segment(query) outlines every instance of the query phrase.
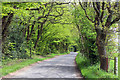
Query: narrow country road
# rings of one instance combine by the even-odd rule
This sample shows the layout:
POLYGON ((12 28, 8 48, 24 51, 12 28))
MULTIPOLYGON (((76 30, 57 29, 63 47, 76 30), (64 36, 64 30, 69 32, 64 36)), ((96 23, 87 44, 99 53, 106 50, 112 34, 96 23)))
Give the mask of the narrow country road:
POLYGON ((46 60, 45 60, 41 62, 36 63, 30 67, 27 68, 23 70, 20 70, 14 73, 10 74, 7 76, 5 77, 8 78, 82 78, 80 72, 76 69, 75 58, 75 56, 78 54, 75 52, 71 52, 70 54, 58 56, 54 58, 46 60))

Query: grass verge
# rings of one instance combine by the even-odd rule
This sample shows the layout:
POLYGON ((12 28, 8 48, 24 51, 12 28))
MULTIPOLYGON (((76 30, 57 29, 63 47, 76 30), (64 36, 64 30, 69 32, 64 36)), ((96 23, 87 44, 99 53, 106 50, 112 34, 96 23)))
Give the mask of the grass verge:
MULTIPOLYGON (((86 78, 119 78, 117 76, 112 73, 108 73, 104 71, 99 69, 99 63, 95 64, 96 65, 91 65, 90 62, 91 61, 80 54, 82 53, 78 53, 78 55, 76 57, 76 62, 78 66, 78 67, 81 71, 82 75, 86 78)), ((113 63, 113 62, 112 61, 112 63, 113 63)))
POLYGON ((59 53, 59 54, 54 54, 54 53, 50 54, 42 58, 40 58, 40 56, 35 56, 32 59, 24 59, 24 60, 20 60, 20 61, 19 60, 13 60, 14 61, 10 60, 10 61, 8 61, 8 62, 12 62, 12 64, 9 65, 9 64, 6 64, 7 62, 3 62, 4 65, 2 65, 2 76, 4 76, 12 72, 14 72, 22 68, 24 68, 25 66, 29 66, 31 64, 35 63, 35 62, 38 62, 38 61, 43 61, 43 60, 49 59, 49 58, 52 58, 58 55, 64 55, 64 54, 68 54, 68 52, 67 53, 59 53), (5 64, 4 63, 5 63, 5 64))

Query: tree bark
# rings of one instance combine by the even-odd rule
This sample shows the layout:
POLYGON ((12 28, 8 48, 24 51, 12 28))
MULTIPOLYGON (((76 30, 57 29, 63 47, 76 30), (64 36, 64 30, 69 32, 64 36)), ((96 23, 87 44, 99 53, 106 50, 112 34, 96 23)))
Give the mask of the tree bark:
POLYGON ((29 40, 29 29, 30 27, 28 25, 27 30, 27 43, 29 40))
POLYGON ((116 56, 114 59, 114 74, 117 75, 117 74, 118 68, 117 70, 118 66, 118 58, 116 56))
POLYGON ((97 32, 96 42, 98 49, 98 51, 100 59, 100 69, 104 70, 104 71, 108 72, 108 65, 109 61, 108 63, 108 58, 106 54, 105 41, 106 37, 106 33, 102 32, 103 31, 99 29, 95 31, 97 32))
POLYGON ((4 17, 3 17, 2 21, 3 19, 2 26, 2 42, 4 42, 7 35, 8 28, 11 22, 13 17, 13 13, 9 13, 8 20, 6 16, 4 17), (6 21, 6 19, 7 19, 7 20, 6 21))
POLYGON ((32 58, 32 54, 31 49, 30 47, 30 58, 32 58))
POLYGON ((38 30, 37 39, 35 43, 34 48, 35 49, 39 40, 39 39, 42 34, 43 28, 43 24, 41 24, 41 29, 39 29, 39 24, 38 26, 38 30))
POLYGON ((9 15, 2 18, 2 44, 3 42, 2 47, 3 47, 2 50, 2 54, 3 52, 5 55, 9 55, 7 54, 5 54, 5 52, 6 47, 4 43, 7 37, 8 33, 9 26, 12 21, 13 15, 14 17, 13 13, 8 13, 9 15))
POLYGON ((106 50, 104 46, 98 46, 98 51, 100 58, 100 68, 106 71, 107 73, 108 71, 108 58, 104 55, 106 55, 106 50))

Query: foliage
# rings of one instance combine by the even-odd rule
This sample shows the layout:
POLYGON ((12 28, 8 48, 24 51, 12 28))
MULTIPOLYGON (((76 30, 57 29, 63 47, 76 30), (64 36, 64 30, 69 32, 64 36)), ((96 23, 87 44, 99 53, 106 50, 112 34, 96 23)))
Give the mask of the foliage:
MULTIPOLYGON (((107 45, 106 41, 107 37, 108 33, 109 35, 110 28, 112 28, 112 24, 113 25, 119 21, 120 19, 119 3, 120 2, 106 2, 102 1, 104 2, 92 2, 89 4, 88 2, 86 3, 79 2, 79 4, 83 10, 85 14, 85 16, 90 22, 94 24, 94 27, 97 34, 96 39, 96 44, 97 46, 100 59, 100 68, 107 72, 108 70, 108 55, 106 53, 106 48, 105 48, 107 45), (88 13, 90 12, 88 11, 87 13, 87 8, 88 10, 90 6, 91 9, 93 9, 94 14, 95 13, 96 14, 92 16, 95 18, 91 18, 92 15, 88 13)), ((93 11, 92 10, 91 10, 89 11, 93 11)))
MULTIPOLYGON (((2 5, 2 13, 3 25, 5 25, 1 27, 3 27, 3 34, 2 32, 3 38, 3 60, 8 58, 13 59, 17 59, 15 58, 21 59, 32 58, 33 55, 45 55, 53 53, 60 53, 67 52, 69 49, 69 44, 70 46, 73 42, 73 39, 70 39, 73 37, 74 33, 69 32, 72 30, 73 25, 68 24, 70 23, 68 18, 63 18, 67 15, 70 15, 70 12, 67 11, 68 9, 66 5, 62 5, 58 3, 52 2, 53 3, 47 2, 41 2, 33 3, 27 2, 23 3, 13 2, 3 2, 2 5), (5 24, 10 23, 7 25, 5 24), (13 16, 10 15, 12 14, 13 16), (9 19, 10 17, 10 21, 9 19), (68 13, 65 13, 66 12, 68 13)), ((69 17, 70 19, 70 16, 69 17)))
MULTIPOLYGON (((98 62, 99 59, 98 58, 97 48, 96 43, 96 33, 94 29, 94 25, 88 20, 87 19, 85 15, 83 10, 81 10, 83 9, 79 7, 81 6, 75 5, 75 7, 73 7, 72 14, 74 16, 73 19, 73 23, 76 27, 78 32, 79 38, 77 40, 77 44, 79 49, 83 54, 84 55, 89 58, 90 58, 91 61, 90 62, 94 64, 94 63, 98 62)), ((88 10, 91 10, 91 12, 89 12, 88 11, 88 15, 93 14, 94 14, 92 9, 93 8, 88 8, 88 10)))
MULTIPOLYGON (((76 50, 80 51, 85 58, 77 57, 77 62, 81 64, 80 68, 83 68, 83 71, 87 71, 89 69, 94 69, 89 72, 91 72, 89 76, 93 73, 94 74, 93 75, 103 77, 106 77, 107 73, 105 73, 102 71, 97 70, 98 66, 99 65, 92 65, 98 63, 101 56, 97 54, 107 52, 107 55, 105 54, 108 58, 112 58, 118 56, 118 54, 115 46, 116 42, 113 43, 114 39, 114 35, 107 35, 112 32, 109 31, 113 30, 116 26, 116 24, 113 24, 119 19, 119 15, 117 13, 117 5, 114 10, 113 8, 116 3, 111 3, 108 4, 107 2, 97 3, 82 3, 79 5, 75 5, 72 3, 68 5, 68 3, 54 2, 34 2, 36 3, 28 2, 3 2, 2 5, 2 48, 2 62, 7 61, 19 59, 32 59, 33 57, 33 63, 34 61, 34 56, 39 55, 43 56, 52 55, 62 53, 74 50, 76 47, 76 50), (102 52, 101 46, 102 48, 106 47, 106 52, 104 48, 102 52), (105 76, 101 75, 99 75, 100 73, 105 74, 105 76), (99 13, 94 9, 97 9, 98 7, 99 13), (94 73, 95 69, 97 72, 95 75, 94 73), (102 9, 106 6, 105 10, 102 9), (99 7, 97 6, 102 6, 103 8, 99 7), (114 46, 108 46, 112 44, 114 46), (81 4, 85 6, 80 6, 81 4), (100 12, 101 16, 97 14, 99 14, 100 12), (111 14, 111 10, 113 10, 112 12, 111 14), (109 17, 114 16, 111 18, 109 17), (111 4, 111 6, 107 6, 110 5, 111 4), (85 12, 86 10, 87 14, 85 12), (97 49, 98 47, 99 51, 97 49), (99 44, 100 46, 97 45, 99 44)), ((100 60, 101 63, 104 60, 100 60)), ((104 61, 103 64, 104 62, 106 66, 107 65, 104 61)))
POLYGON ((82 53, 78 53, 77 57, 76 58, 76 62, 78 66, 78 67, 81 71, 82 75, 86 78, 117 78, 117 76, 116 76, 112 73, 108 73, 102 70, 100 70, 99 65, 99 63, 92 65, 90 64, 90 60, 85 57, 80 54, 82 53))

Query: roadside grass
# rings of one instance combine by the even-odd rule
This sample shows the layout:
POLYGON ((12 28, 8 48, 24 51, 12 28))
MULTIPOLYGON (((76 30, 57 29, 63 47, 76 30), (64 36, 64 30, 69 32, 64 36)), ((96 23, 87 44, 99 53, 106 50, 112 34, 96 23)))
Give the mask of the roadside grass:
MULTIPOLYGON (((82 75, 86 78, 119 78, 117 76, 112 73, 108 73, 102 70, 100 70, 99 65, 99 63, 92 65, 90 64, 90 60, 81 55, 81 53, 77 53, 79 54, 76 56, 76 62, 78 66, 78 67, 81 71, 82 75)), ((110 65, 113 65, 113 61, 112 62, 111 60, 110 65)), ((110 68, 110 69, 111 70, 113 67, 110 68)))
POLYGON ((64 53, 54 54, 54 53, 44 56, 46 57, 40 58, 40 56, 35 56, 31 59, 25 59, 17 60, 19 59, 13 60, 9 60, 8 62, 6 61, 2 63, 3 65, 2 66, 2 70, 0 69, 2 72, 2 76, 4 76, 12 72, 14 72, 20 69, 26 67, 24 66, 29 66, 29 65, 39 61, 41 61, 52 58, 58 55, 61 55, 68 54, 68 52, 64 53), (10 63, 11 63, 12 61, 12 64, 7 64, 10 63))

